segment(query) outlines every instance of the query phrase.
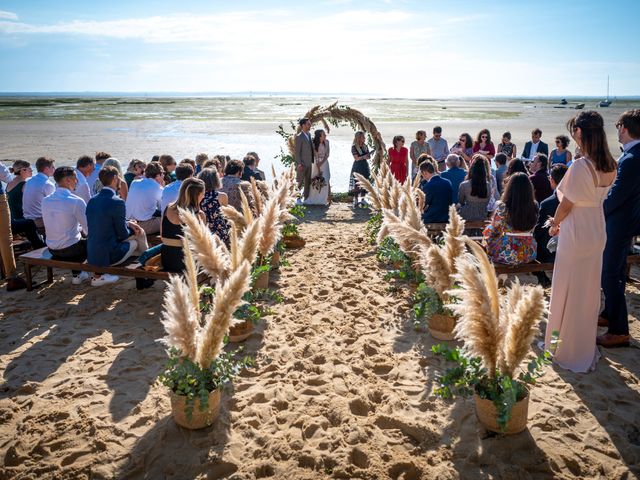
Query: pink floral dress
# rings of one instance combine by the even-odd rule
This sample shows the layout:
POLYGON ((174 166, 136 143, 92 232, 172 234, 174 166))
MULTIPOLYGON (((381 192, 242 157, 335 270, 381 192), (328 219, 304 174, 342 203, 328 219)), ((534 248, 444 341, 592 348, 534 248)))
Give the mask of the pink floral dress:
POLYGON ((486 246, 487 253, 490 259, 495 263, 514 265, 529 263, 536 259, 537 248, 537 244, 533 236, 533 230, 529 232, 515 232, 505 219, 505 205, 500 202, 494 216, 494 220, 495 226, 491 224, 484 228, 483 235, 486 246))

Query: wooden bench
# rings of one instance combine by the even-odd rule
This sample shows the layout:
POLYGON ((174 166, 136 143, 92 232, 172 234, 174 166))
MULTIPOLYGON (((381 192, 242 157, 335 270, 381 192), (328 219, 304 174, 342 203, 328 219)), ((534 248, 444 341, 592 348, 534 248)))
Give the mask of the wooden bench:
MULTIPOLYGON (((23 238, 19 237, 14 237, 12 244, 12 247, 15 255, 28 250, 31 248, 31 243, 27 240, 23 238)), ((6 277, 6 273, 4 270, 4 265, 0 254, 0 279, 4 279, 6 277)))
POLYGON ((82 263, 53 259, 48 248, 44 247, 24 254, 18 258, 24 263, 25 278, 28 292, 33 290, 33 283, 32 266, 44 266, 47 270, 47 283, 53 283, 53 268, 69 270, 77 270, 96 273, 106 273, 121 276, 159 280, 169 280, 169 273, 162 271, 152 271, 144 270, 137 261, 137 257, 130 259, 121 265, 105 267, 99 267, 91 265, 86 262, 82 263))
MULTIPOLYGON (((429 235, 430 236, 434 237, 444 232, 448 224, 446 223, 430 223, 425 225, 426 228, 429 235)), ((489 221, 465 221, 465 231, 472 230, 482 230, 488 225, 489 221)))
MULTIPOLYGON (((493 264, 497 275, 504 274, 508 275, 523 274, 544 271, 553 271, 554 267, 554 263, 546 263, 532 262, 527 264, 515 265, 517 266, 498 264, 493 264)), ((627 261, 627 271, 629 272, 632 265, 640 264, 640 254, 628 254, 627 261)))

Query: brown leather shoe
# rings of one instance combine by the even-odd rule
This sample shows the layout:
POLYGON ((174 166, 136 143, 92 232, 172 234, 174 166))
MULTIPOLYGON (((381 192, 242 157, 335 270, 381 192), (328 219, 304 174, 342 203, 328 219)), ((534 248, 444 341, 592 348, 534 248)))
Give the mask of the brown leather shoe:
POLYGON ((607 333, 596 337, 596 344, 608 348, 625 347, 629 346, 630 336, 628 335, 618 335, 607 333))
POLYGON ((598 327, 608 327, 609 325, 609 320, 601 316, 598 317, 598 321, 597 323, 598 327))
POLYGON ((16 277, 12 277, 8 279, 7 278, 7 283, 6 290, 10 292, 10 291, 14 291, 22 289, 25 289, 27 286, 26 281, 21 278, 17 276, 16 277))

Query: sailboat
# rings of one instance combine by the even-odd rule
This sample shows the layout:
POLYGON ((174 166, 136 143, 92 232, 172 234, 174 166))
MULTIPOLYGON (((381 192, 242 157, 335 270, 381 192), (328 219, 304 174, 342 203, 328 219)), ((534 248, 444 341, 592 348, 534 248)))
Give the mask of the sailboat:
POLYGON ((607 95, 606 100, 601 101, 599 104, 600 107, 608 107, 610 106, 612 102, 609 98, 609 75, 607 78, 607 95))

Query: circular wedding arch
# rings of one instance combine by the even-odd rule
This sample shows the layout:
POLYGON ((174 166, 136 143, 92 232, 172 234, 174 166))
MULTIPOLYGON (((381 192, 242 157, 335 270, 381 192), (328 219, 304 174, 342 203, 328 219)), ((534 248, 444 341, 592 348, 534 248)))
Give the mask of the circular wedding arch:
MULTIPOLYGON (((304 115, 299 118, 306 118, 310 120, 312 125, 319 123, 322 124, 327 133, 329 134, 331 126, 337 127, 345 125, 349 125, 355 131, 359 130, 365 132, 368 145, 375 150, 372 162, 374 169, 378 169, 383 159, 387 158, 386 146, 379 131, 371 119, 366 116, 360 111, 348 106, 338 105, 338 101, 327 106, 317 105, 313 107, 304 115)), ((292 121, 291 126, 294 133, 286 132, 280 124, 278 132, 286 141, 289 154, 282 153, 280 157, 281 161, 286 165, 291 165, 294 159, 295 145, 295 135, 301 131, 301 127, 292 121)))

